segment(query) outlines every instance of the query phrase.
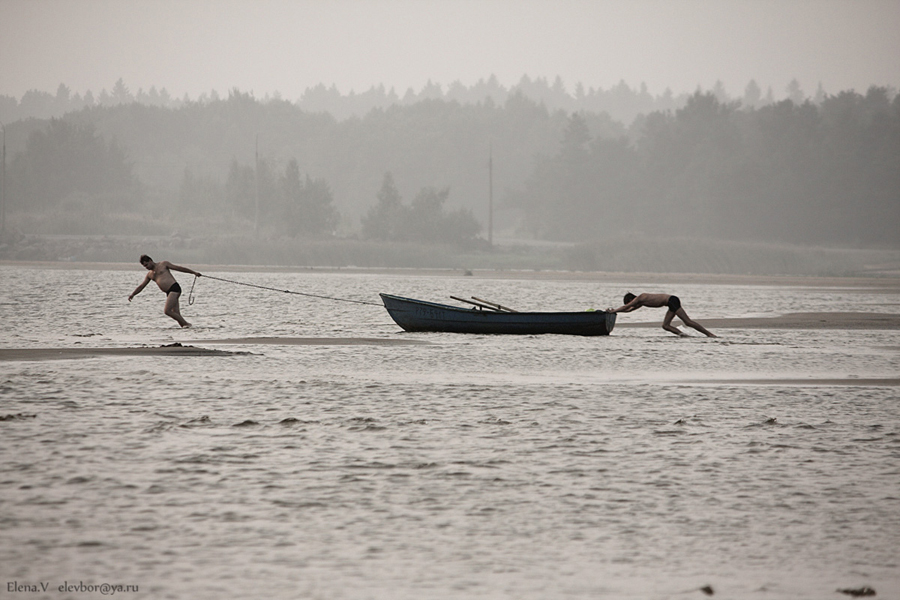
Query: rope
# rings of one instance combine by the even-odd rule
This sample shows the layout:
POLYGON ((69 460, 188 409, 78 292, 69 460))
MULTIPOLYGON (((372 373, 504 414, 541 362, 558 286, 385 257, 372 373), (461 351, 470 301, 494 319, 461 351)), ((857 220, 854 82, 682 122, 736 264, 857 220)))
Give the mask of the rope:
POLYGON ((193 305, 195 299, 193 294, 194 292, 194 287, 196 283, 199 276, 195 274, 195 276, 192 283, 188 298, 188 305, 191 306, 193 305))
MULTIPOLYGON (((320 295, 281 289, 238 281, 207 275, 202 275, 202 277, 229 283, 266 290, 290 294, 330 300, 382 307, 382 305, 372 302, 320 295)), ((193 293, 194 285, 192 284, 191 290, 189 296, 189 305, 193 303, 193 293)), ((196 283, 198 276, 195 276, 194 283, 196 283)))

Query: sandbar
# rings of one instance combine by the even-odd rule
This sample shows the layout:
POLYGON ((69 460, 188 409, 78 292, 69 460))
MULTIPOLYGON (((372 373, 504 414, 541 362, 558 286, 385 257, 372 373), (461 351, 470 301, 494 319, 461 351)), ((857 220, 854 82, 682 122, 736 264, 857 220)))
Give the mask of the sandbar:
POLYGON ((249 344, 268 345, 317 345, 380 346, 407 345, 426 345, 431 343, 424 340, 414 340, 379 338, 361 338, 357 337, 339 338, 295 337, 241 337, 239 338, 207 339, 190 341, 190 343, 221 344, 249 344))
POLYGON ((173 346, 143 347, 103 347, 91 348, 87 347, 67 348, 0 348, 0 361, 31 361, 87 358, 103 356, 228 356, 248 353, 244 352, 234 352, 180 345, 173 346))
MULTIPOLYGON (((689 315, 710 330, 719 329, 789 329, 793 330, 804 329, 867 330, 893 330, 900 329, 900 314, 840 312, 807 312, 805 313, 792 313, 767 317, 714 318, 707 319, 699 315, 689 315)), ((628 322, 619 314, 615 328, 630 328, 661 327, 661 321, 647 322, 628 322)), ((672 322, 677 326, 684 326, 676 319, 672 322)))
MULTIPOLYGON (((185 345, 168 345, 153 347, 120 347, 18 348, 0 348, 0 361, 30 361, 87 358, 105 356, 222 356, 247 355, 251 353, 244 351, 229 351, 185 345)), ((426 345, 431 343, 423 340, 408 340, 377 338, 307 338, 285 337, 245 337, 239 338, 196 340, 187 343, 246 345, 371 346, 411 345, 426 345)))
POLYGON ((767 385, 790 386, 844 386, 865 387, 900 386, 900 378, 859 378, 855 377, 841 378, 829 378, 813 377, 809 378, 787 377, 778 377, 764 378, 707 379, 677 380, 678 384, 720 385, 767 385))

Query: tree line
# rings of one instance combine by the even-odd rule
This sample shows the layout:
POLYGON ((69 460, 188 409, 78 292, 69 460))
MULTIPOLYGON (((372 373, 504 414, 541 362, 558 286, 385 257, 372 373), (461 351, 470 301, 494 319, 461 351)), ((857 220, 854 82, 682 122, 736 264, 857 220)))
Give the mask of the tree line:
MULTIPOLYGON (((567 87, 559 75, 551 81, 544 77, 531 78, 524 74, 517 83, 508 86, 501 84, 495 76, 480 80, 468 86, 456 81, 446 86, 430 81, 417 91, 410 88, 401 93, 383 85, 374 85, 367 90, 341 92, 335 85, 327 86, 321 83, 307 88, 300 97, 290 102, 302 111, 327 113, 339 120, 364 116, 374 109, 386 109, 392 106, 409 106, 425 100, 441 100, 463 104, 475 104, 489 100, 496 104, 504 104, 510 96, 520 94, 555 111, 608 113, 615 120, 629 124, 639 115, 657 111, 674 110, 684 106, 691 94, 667 89, 660 94, 651 94, 646 84, 631 86, 623 80, 609 88, 587 87, 579 82, 567 87)), ((80 94, 62 82, 54 93, 33 89, 26 92, 19 99, 9 95, 0 95, 0 122, 7 123, 31 118, 46 119, 93 107, 108 107, 133 103, 156 107, 176 109, 193 104, 207 104, 220 101, 223 97, 217 90, 211 90, 192 98, 187 94, 174 96, 165 87, 131 90, 120 77, 109 90, 103 89, 95 95, 90 89, 80 94)), ((730 94, 720 80, 707 90, 723 102, 740 100, 744 107, 758 108, 786 98, 798 105, 808 100, 819 105, 826 95, 821 83, 813 93, 807 93, 795 78, 777 96, 770 85, 765 91, 755 80, 750 80, 740 94, 730 94)), ((285 101, 279 92, 260 98, 263 103, 285 101)))
POLYGON ((337 235, 399 241, 472 241, 487 223, 488 156, 493 153, 498 226, 538 239, 582 242, 619 236, 688 236, 817 244, 897 245, 900 221, 900 97, 890 89, 873 87, 864 94, 848 91, 813 102, 786 100, 757 107, 720 99, 714 92, 695 92, 680 109, 651 111, 626 126, 602 112, 552 110, 520 93, 508 96, 502 105, 489 101, 469 104, 437 99, 373 110, 362 117, 339 120, 326 113, 305 111, 286 101, 262 101, 233 89, 227 98, 170 108, 135 103, 85 108, 59 119, 19 121, 6 126, 12 158, 8 171, 9 208, 22 212, 102 206, 105 211, 142 212, 156 220, 212 219, 268 229, 273 235, 308 236, 337 235))

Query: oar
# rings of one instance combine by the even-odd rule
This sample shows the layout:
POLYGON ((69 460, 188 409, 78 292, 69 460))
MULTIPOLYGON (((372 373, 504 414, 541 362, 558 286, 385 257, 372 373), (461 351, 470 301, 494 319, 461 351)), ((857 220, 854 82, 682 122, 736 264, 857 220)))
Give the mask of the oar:
POLYGON ((471 301, 473 300, 468 300, 454 296, 449 296, 453 299, 462 302, 466 303, 471 304, 481 309, 485 308, 497 312, 503 312, 493 306, 479 302, 471 301))
POLYGON ((508 312, 519 312, 515 310, 504 306, 497 303, 482 299, 473 296, 472 299, 490 306, 496 307, 497 310, 508 312))

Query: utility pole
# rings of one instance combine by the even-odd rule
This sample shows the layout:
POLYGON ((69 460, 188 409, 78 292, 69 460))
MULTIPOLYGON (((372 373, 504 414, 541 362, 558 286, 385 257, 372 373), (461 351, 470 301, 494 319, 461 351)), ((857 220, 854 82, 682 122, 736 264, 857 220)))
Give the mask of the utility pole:
POLYGON ((256 239, 259 235, 259 207, 260 189, 259 166, 258 137, 259 137, 257 132, 256 136, 255 159, 255 225, 254 229, 256 239))
POLYGON ((2 170, 0 170, 0 233, 5 233, 6 207, 6 152, 5 129, 5 125, 0 121, 0 128, 2 128, 2 170))
POLYGON ((488 230, 488 238, 489 246, 493 247, 493 172, 492 149, 492 141, 489 146, 489 199, 488 230))

